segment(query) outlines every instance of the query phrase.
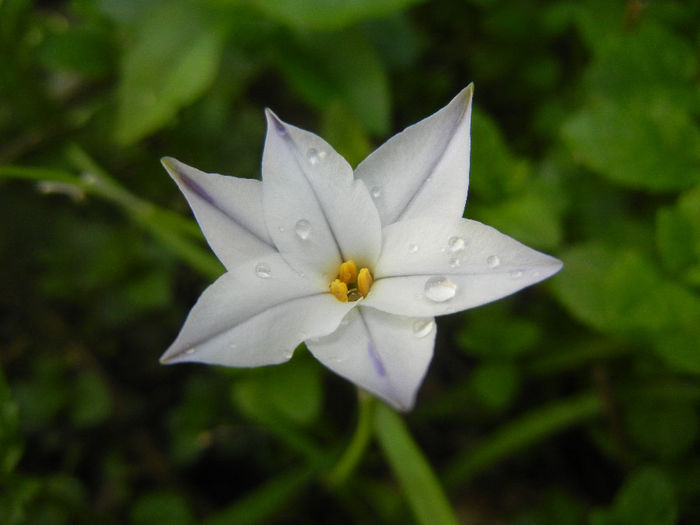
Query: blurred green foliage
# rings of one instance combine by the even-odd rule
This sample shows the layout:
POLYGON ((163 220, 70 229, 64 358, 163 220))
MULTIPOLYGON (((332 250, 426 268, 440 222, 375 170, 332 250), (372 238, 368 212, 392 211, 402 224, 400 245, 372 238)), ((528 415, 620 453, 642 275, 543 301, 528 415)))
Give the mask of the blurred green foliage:
POLYGON ((427 522, 445 510, 428 464, 435 468, 461 523, 638 525, 700 522, 700 83, 700 4, 692 1, 446 1, 84 0, 58 1, 0 0, 0 249, 3 255, 0 330, 0 524, 134 523, 380 523, 427 522), (476 84, 470 195, 466 214, 564 260, 564 270, 550 281, 492 305, 440 319, 435 357, 414 412, 405 418, 415 443, 399 417, 381 406, 357 428, 375 425, 378 438, 360 459, 359 469, 328 479, 355 429, 357 402, 349 384, 328 373, 300 348, 290 364, 258 370, 228 370, 196 366, 160 367, 157 362, 201 290, 222 268, 208 251, 177 190, 157 162, 168 154, 208 171, 257 178, 264 134, 263 106, 272 107, 286 120, 321 134, 355 164, 391 134, 439 109, 472 80, 476 84))

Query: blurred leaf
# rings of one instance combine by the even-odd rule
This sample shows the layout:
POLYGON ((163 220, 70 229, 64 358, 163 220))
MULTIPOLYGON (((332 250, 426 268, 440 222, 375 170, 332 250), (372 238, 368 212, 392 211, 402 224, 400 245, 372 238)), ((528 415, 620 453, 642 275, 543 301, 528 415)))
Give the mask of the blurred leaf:
POLYGON ((341 102, 330 103, 323 114, 322 135, 354 168, 371 152, 370 140, 362 124, 354 113, 341 102))
POLYGON ((677 508, 672 485, 666 476, 662 472, 648 468, 630 477, 618 494, 614 505, 610 510, 594 512, 591 517, 591 525, 672 525, 676 522, 677 508))
POLYGON ((496 357, 509 357, 519 355, 534 347, 540 341, 541 331, 537 325, 529 321, 517 318, 499 305, 490 305, 483 308, 472 310, 464 316, 467 321, 457 333, 457 342, 460 347, 469 353, 483 358, 496 357))
POLYGON ((686 188, 700 181, 700 131, 684 108, 673 101, 659 96, 647 96, 616 101, 601 98, 593 100, 589 105, 570 118, 564 125, 563 135, 576 160, 613 181, 630 187, 656 191, 663 191, 686 188))
POLYGON ((507 408, 517 391, 519 383, 519 375, 517 367, 511 363, 489 362, 487 361, 479 366, 474 372, 471 378, 471 382, 480 401, 490 409, 501 410, 507 408))
POLYGON ((628 430, 632 438, 646 453, 662 459, 677 458, 686 453, 697 439, 700 428, 700 423, 696 407, 690 403, 651 401, 646 402, 638 401, 627 407, 625 415, 628 430))
POLYGON ((372 0, 312 0, 277 0, 272 2, 264 0, 252 0, 253 4, 268 16, 298 30, 318 29, 327 31, 340 28, 363 20, 385 16, 417 3, 423 0, 386 0, 379 2, 372 0))
MULTIPOLYGON (((472 142, 471 147, 470 192, 480 199, 499 202, 505 197, 523 188, 530 177, 531 167, 526 161, 516 158, 510 151, 499 129, 491 117, 476 107, 473 112, 471 132, 472 142)), ((472 216, 468 202, 466 212, 467 216, 472 216)))
POLYGON ((97 27, 80 26, 71 27, 66 30, 49 33, 39 49, 39 59, 44 66, 56 70, 63 70, 77 73, 90 78, 103 76, 112 70, 114 59, 114 51, 108 34, 97 27))
POLYGON ((21 457, 23 449, 22 443, 18 432, 19 428, 19 416, 17 404, 12 400, 9 386, 5 379, 2 369, 0 369, 0 476, 12 472, 21 457))
POLYGON ((23 525, 28 523, 27 516, 31 505, 42 487, 38 480, 28 477, 13 476, 7 480, 7 483, 0 483, 0 521, 4 525, 23 525))
POLYGON ((217 27, 197 11, 185 9, 179 4, 164 3, 139 21, 135 38, 126 49, 122 64, 122 75, 118 95, 118 116, 115 132, 116 139, 123 145, 133 143, 162 127, 174 118, 180 108, 194 101, 212 84, 217 73, 224 38, 217 27), (188 45, 182 45, 185 37, 188 45))
POLYGON ((692 238, 693 230, 692 225, 686 216, 676 208, 667 207, 658 209, 656 217, 656 241, 661 259, 666 269, 673 273, 677 273, 691 265, 695 260, 694 246, 687 241, 692 238))
POLYGON ((298 42, 291 42, 286 46, 278 50, 273 58, 293 89, 312 106, 323 109, 339 101, 349 107, 372 134, 385 135, 389 132, 389 119, 391 102, 387 75, 384 67, 371 43, 357 30, 340 33, 326 33, 310 36, 298 42))
POLYGON ((204 521, 202 525, 251 525, 269 523, 269 519, 278 513, 295 498, 298 494, 311 480, 312 470, 303 468, 287 473, 279 474, 269 481, 248 494, 240 498, 233 504, 204 521))
POLYGON ((170 492, 153 492, 140 498, 131 510, 131 514, 130 521, 131 525, 151 525, 158 523, 177 525, 187 525, 196 523, 194 518, 188 506, 182 497, 178 494, 170 492))
POLYGON ((251 418, 268 417, 274 418, 281 416, 297 424, 303 425, 312 423, 318 416, 321 408, 322 396, 320 369, 316 363, 307 358, 297 359, 287 364, 261 368, 236 381, 233 386, 233 398, 239 408, 251 418))
POLYGON ((485 207, 479 217, 484 222, 497 228, 525 244, 541 249, 551 249, 556 247, 560 244, 563 234, 558 214, 553 202, 545 196, 541 191, 521 194, 492 206, 485 207))
POLYGON ((438 523, 442 525, 457 524, 457 519, 454 515, 441 485, 420 449, 412 438, 400 416, 391 409, 382 403, 377 403, 375 410, 375 433, 381 447, 402 487, 406 498, 418 522, 423 525, 432 525, 438 523))
POLYGON ((693 99, 695 87, 693 83, 697 70, 697 61, 693 47, 652 20, 648 18, 632 30, 623 30, 620 24, 617 31, 610 32, 600 43, 595 59, 587 72, 586 80, 590 89, 600 92, 619 101, 623 101, 638 93, 651 99, 662 97, 672 97, 685 103, 693 99))
POLYGON ((71 414, 74 424, 79 427, 88 427, 93 426, 102 422, 109 417, 112 407, 111 395, 102 378, 97 374, 93 372, 83 372, 78 377, 74 384, 73 397, 74 395, 73 405, 71 414))
POLYGON ((661 331, 670 327, 691 326, 700 317, 700 300, 682 287, 661 278, 655 269, 643 255, 631 249, 613 249, 598 243, 588 243, 573 247, 562 256, 566 268, 552 282, 553 290, 560 301, 580 320, 601 331, 612 333, 627 333, 639 336, 661 331))
POLYGON ((700 353, 698 344, 700 341, 700 327, 697 324, 689 326, 679 327, 673 330, 663 332, 654 339, 656 353, 663 359, 672 370, 676 370, 682 372, 700 374, 700 353))
POLYGON ((448 486, 463 484, 496 463, 537 442, 573 425, 578 424, 599 414, 602 408, 600 399, 592 394, 583 394, 561 401, 557 401, 543 407, 539 407, 511 422, 507 422, 479 445, 455 457, 450 464, 442 478, 448 486))

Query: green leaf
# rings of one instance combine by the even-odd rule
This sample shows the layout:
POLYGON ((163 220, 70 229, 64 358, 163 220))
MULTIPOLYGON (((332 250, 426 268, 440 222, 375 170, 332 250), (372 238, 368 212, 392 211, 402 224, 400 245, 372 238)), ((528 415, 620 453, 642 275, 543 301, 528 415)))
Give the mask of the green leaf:
POLYGON ((666 476, 661 472, 650 467, 630 477, 618 494, 614 505, 609 511, 598 511, 593 514, 591 522, 594 525, 672 525, 676 523, 677 507, 672 485, 666 476))
MULTIPOLYGON (((499 202, 505 197, 524 188, 531 175, 531 168, 529 164, 521 159, 516 158, 511 152, 496 124, 490 116, 477 108, 473 109, 471 134, 472 140, 471 149, 470 192, 487 201, 499 202)), ((472 217, 468 203, 466 212, 472 217)))
POLYGON ((85 372, 78 377, 74 385, 72 414, 72 419, 75 425, 79 427, 86 427, 93 426, 102 422, 109 417, 112 407, 111 395, 102 378, 97 374, 93 372, 85 372))
POLYGON ((618 101, 602 98, 596 99, 570 118, 563 127, 563 136, 575 158, 584 165, 615 182, 631 187, 655 191, 663 191, 686 188, 700 181, 700 131, 685 108, 661 96, 649 97, 645 96, 618 101))
POLYGON ((185 501, 180 495, 170 492, 152 492, 142 497, 136 502, 131 511, 131 525, 151 525, 155 523, 166 523, 174 525, 188 525, 196 523, 194 518, 185 501))
POLYGON ((352 166, 356 166, 361 161, 371 152, 371 148, 369 138, 359 118, 341 101, 329 104, 323 114, 322 135, 352 166))
POLYGON ((693 244, 687 241, 693 238, 693 228, 689 219, 678 208, 666 207, 658 210, 656 217, 656 242, 660 257, 665 267, 669 272, 678 273, 692 264, 696 259, 693 244))
POLYGON ((457 524, 457 520, 438 480, 420 449, 413 440, 401 417, 383 403, 377 403, 374 420, 376 437, 403 490, 405 496, 418 522, 424 525, 433 525, 438 523, 442 525, 457 524))
POLYGON ((654 340, 656 354, 662 358, 671 369, 687 373, 700 374, 700 352, 698 349, 698 343, 700 340, 700 326, 696 325, 679 327, 660 334, 654 340))
POLYGON ((540 192, 521 194, 492 206, 485 207, 478 217, 486 223, 512 236, 521 242, 539 249, 549 249, 557 247, 561 241, 563 234, 558 213, 553 202, 540 192))
POLYGON ((309 424, 317 418, 321 410, 322 392, 320 370, 317 364, 308 358, 294 360, 289 364, 261 368, 250 372, 247 376, 236 381, 233 387, 233 398, 239 408, 251 418, 275 418, 281 416, 294 423, 301 425, 309 424))
POLYGON ((122 145, 130 144, 158 130, 174 118, 180 108, 194 101, 213 83, 218 70, 223 41, 219 29, 194 10, 188 10, 177 4, 164 3, 139 21, 135 38, 127 48, 122 64, 122 75, 118 93, 118 116, 116 124, 115 137, 122 145))
POLYGON ((530 321, 515 317, 511 312, 498 303, 472 310, 464 315, 467 320, 457 334, 457 340, 459 347, 469 353, 483 358, 504 357, 513 357, 522 354, 535 347, 541 338, 541 331, 538 325, 530 321))
POLYGON ((480 365, 475 371, 471 378, 472 385, 481 402, 488 407, 494 410, 503 410, 509 405, 517 391, 520 377, 517 368, 513 363, 487 362, 480 365))
POLYGON ((280 474, 248 494, 239 499, 229 507, 217 513, 204 521, 204 525, 251 525, 268 523, 270 518, 281 511, 285 505, 289 505, 298 494, 312 479, 312 469, 302 468, 286 473, 280 474))
POLYGON ((692 403, 652 400, 645 401, 641 400, 630 404, 625 413, 625 417, 629 434, 636 444, 646 453, 662 459, 678 458, 687 452, 696 440, 700 429, 700 421, 698 417, 696 407, 692 403))
POLYGON ((334 103, 341 102, 350 109, 368 130, 373 134, 384 135, 389 132, 390 99, 387 73, 374 48, 361 32, 348 30, 341 33, 327 33, 315 35, 297 41, 293 41, 277 51, 273 58, 293 89, 309 104, 323 110, 334 103))
POLYGON ((392 13, 417 3, 423 0, 386 0, 382 1, 370 0, 277 0, 273 1, 261 0, 253 0, 253 4, 268 16, 297 30, 307 30, 312 29, 329 30, 338 29, 362 20, 386 16, 392 13))
POLYGON ((692 326, 700 315, 700 300, 688 291, 672 282, 663 279, 652 265, 642 254, 630 249, 614 249, 598 243, 589 243, 576 246, 563 254, 564 270, 552 282, 555 295, 569 310, 579 320, 599 330, 610 333, 637 335, 660 333, 673 327, 692 326))
POLYGON ((483 441, 483 443, 454 458, 449 468, 442 478, 448 486, 464 483, 498 462, 535 443, 549 437, 558 432, 589 419, 599 414, 602 408, 600 399, 593 394, 584 394, 537 408, 515 420, 504 425, 483 441))
POLYGON ((2 371, 0 368, 0 474, 8 474, 13 471, 18 462, 21 457, 23 449, 19 434, 19 413, 17 404, 12 400, 9 386, 6 381, 2 371))

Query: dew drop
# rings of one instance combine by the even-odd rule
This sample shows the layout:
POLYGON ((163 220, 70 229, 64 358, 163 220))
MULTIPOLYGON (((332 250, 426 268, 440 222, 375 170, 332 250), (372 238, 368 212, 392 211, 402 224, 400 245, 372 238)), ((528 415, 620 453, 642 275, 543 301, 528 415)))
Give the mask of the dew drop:
POLYGON ((452 257, 451 259, 450 257, 449 263, 450 267, 454 268, 459 267, 461 262, 459 258, 457 257, 452 257))
POLYGON ((408 249, 409 253, 416 253, 418 250, 419 249, 417 244, 413 243, 412 243, 408 245, 408 249))
POLYGON ((447 277, 441 276, 434 276, 426 281, 424 289, 425 296, 432 301, 437 302, 445 302, 451 299, 456 295, 457 285, 450 281, 447 277))
POLYGON ((195 353, 196 349, 196 348, 193 347, 185 351, 186 356, 187 355, 191 355, 195 353))
POLYGON ((371 188, 370 193, 373 199, 377 199, 381 197, 382 191, 380 187, 376 186, 375 186, 371 188))
POLYGON ((266 279, 271 276, 271 270, 269 264, 262 262, 258 262, 255 267, 255 273, 259 278, 266 279))
POLYGON ((298 237, 302 240, 307 240, 311 233, 312 229, 311 225, 309 221, 305 219, 300 219, 302 220, 297 221, 295 225, 295 232, 298 237))
POLYGON ((512 279, 519 279, 523 276, 523 272, 520 270, 514 270, 510 272, 509 275, 512 279))
POLYGON ((466 241, 461 237, 455 236, 448 239, 448 250, 452 253, 457 253, 463 251, 466 245, 466 241))
POLYGON ((432 332, 435 322, 431 319, 418 319, 413 324, 413 332, 416 337, 422 338, 430 334, 432 332))
POLYGON ((322 150, 318 150, 315 148, 310 148, 307 152, 307 159, 311 165, 316 165, 320 163, 326 156, 326 152, 322 150))
POLYGON ((487 263, 489 267, 494 268, 498 267, 500 264, 500 258, 496 255, 492 255, 487 258, 487 263))

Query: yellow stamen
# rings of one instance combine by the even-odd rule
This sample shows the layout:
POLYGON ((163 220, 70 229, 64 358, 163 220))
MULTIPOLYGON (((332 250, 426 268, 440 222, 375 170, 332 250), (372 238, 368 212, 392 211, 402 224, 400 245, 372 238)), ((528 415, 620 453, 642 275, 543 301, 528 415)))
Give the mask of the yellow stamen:
POLYGON ((357 279, 357 286, 360 293, 363 297, 367 296, 371 287, 373 280, 372 276, 370 272, 367 268, 362 268, 359 273, 357 279))
POLYGON ((340 265, 339 276, 340 281, 346 284, 354 283, 357 278, 357 270, 356 265, 353 260, 348 260, 350 261, 344 262, 340 265))
POLYGON ((342 302, 348 302, 348 288, 346 283, 341 281, 340 279, 335 279, 330 285, 330 293, 335 296, 335 298, 342 302))

